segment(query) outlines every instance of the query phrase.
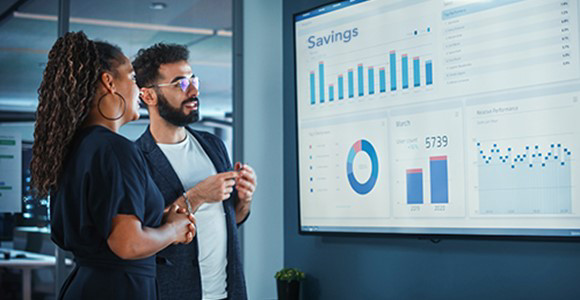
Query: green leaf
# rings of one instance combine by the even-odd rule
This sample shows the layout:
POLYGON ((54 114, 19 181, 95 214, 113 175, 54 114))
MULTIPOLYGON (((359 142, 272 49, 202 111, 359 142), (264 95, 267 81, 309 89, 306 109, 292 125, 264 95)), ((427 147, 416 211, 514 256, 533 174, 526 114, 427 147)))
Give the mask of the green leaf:
POLYGON ((296 268, 284 268, 282 269, 276 273, 274 277, 278 280, 289 281, 299 281, 305 279, 305 273, 296 268))

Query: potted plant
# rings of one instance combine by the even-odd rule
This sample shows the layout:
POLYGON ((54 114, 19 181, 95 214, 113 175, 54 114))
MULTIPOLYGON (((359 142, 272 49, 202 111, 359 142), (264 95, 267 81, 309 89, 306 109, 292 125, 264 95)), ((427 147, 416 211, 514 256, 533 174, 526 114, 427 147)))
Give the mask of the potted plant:
POLYGON ((300 282, 305 278, 305 273, 296 268, 283 268, 274 275, 277 281, 277 286, 278 300, 299 300, 300 282))

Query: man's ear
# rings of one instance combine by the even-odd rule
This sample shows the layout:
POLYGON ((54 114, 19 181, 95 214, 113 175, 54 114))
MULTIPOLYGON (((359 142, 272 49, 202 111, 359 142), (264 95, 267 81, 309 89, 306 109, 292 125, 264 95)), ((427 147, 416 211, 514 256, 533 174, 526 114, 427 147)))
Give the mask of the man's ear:
POLYGON ((141 88, 140 91, 140 99, 148 106, 156 106, 157 104, 157 96, 153 89, 149 88, 141 88))
POLYGON ((107 91, 107 92, 112 93, 114 93, 116 90, 114 83, 114 79, 112 75, 110 73, 104 72, 103 72, 100 78, 102 84, 107 91))

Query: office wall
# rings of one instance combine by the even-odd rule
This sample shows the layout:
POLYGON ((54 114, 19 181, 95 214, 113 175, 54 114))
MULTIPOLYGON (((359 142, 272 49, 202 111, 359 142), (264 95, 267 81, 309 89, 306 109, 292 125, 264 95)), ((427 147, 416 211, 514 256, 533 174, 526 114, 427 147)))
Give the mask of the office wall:
POLYGON ((282 121, 282 1, 278 0, 244 0, 242 14, 243 30, 243 49, 242 53, 243 67, 243 161, 253 166, 258 176, 258 187, 252 205, 250 219, 242 226, 243 234, 243 253, 249 299, 276 299, 276 291, 274 273, 283 266, 283 226, 282 198, 283 183, 282 156, 283 152, 282 121))
POLYGON ((318 0, 285 0, 283 4, 284 92, 284 265, 298 267, 307 273, 307 279, 304 283, 303 299, 513 299, 580 299, 580 243, 496 240, 443 240, 439 243, 413 238, 397 238, 382 236, 364 237, 358 236, 302 236, 298 234, 298 211, 297 198, 295 124, 293 120, 295 113, 295 107, 292 28, 292 14, 330 2, 318 0))

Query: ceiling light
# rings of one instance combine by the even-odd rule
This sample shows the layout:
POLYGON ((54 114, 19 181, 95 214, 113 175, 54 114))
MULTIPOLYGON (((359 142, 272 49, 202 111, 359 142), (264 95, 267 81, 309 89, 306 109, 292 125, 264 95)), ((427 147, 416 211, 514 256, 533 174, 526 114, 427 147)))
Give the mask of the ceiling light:
POLYGON ((167 6, 167 4, 162 2, 152 2, 149 8, 155 10, 162 10, 166 8, 167 6))
MULTIPOLYGON (((70 24, 80 24, 100 26, 106 26, 120 28, 138 29, 158 31, 169 32, 175 32, 195 34, 212 36, 216 34, 213 29, 198 28, 174 26, 157 24, 125 22, 99 19, 82 18, 70 17, 70 24)), ((56 22, 58 18, 54 15, 45 15, 28 13, 14 12, 13 15, 16 18, 43 20, 56 22)), ((227 32, 221 36, 231 36, 231 34, 227 32)), ((47 54, 47 51, 42 52, 47 54)))

